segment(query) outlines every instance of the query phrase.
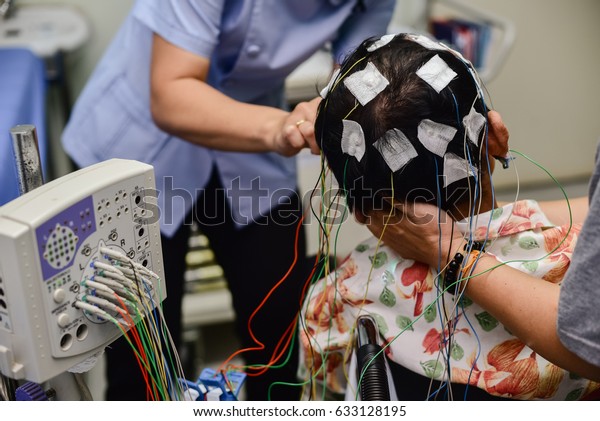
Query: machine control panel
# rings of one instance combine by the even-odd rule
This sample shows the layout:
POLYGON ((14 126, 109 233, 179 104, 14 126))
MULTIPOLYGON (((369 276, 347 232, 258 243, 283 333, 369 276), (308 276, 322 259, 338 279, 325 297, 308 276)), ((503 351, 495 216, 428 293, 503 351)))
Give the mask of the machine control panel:
POLYGON ((114 159, 88 167, 48 183, 16 199, 0 208, 0 249, 5 250, 0 256, 0 371, 8 377, 43 382, 65 371, 101 351, 130 327, 124 320, 129 312, 134 314, 133 319, 141 317, 165 298, 157 197, 152 166, 135 161, 114 159), (134 312, 130 309, 136 293, 149 306, 134 312), (140 275, 144 280, 143 286, 132 284, 130 277, 141 272, 155 276, 140 275), (115 262, 123 267, 113 269, 115 262))

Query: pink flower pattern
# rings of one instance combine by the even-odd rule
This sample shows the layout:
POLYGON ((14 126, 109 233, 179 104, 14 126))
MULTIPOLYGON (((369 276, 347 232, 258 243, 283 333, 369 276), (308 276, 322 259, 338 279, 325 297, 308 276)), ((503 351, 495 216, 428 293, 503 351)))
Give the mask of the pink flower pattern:
MULTIPOLYGON (((386 357, 418 373, 443 380, 442 376, 449 371, 435 366, 449 360, 452 381, 479 387, 493 395, 518 399, 552 400, 584 399, 600 392, 600 384, 573 376, 537 355, 476 304, 468 303, 448 315, 452 320, 443 330, 439 314, 444 308, 436 303, 443 298, 446 308, 453 308, 454 296, 437 291, 437 270, 420 263, 404 259, 373 237, 362 243, 336 272, 312 285, 302 310, 304 328, 300 333, 301 375, 317 377, 332 392, 345 393, 349 376, 348 369, 353 353, 354 340, 353 331, 358 314, 371 314, 377 319, 386 357), (448 358, 439 356, 449 335, 457 347, 448 358), (387 254, 382 265, 373 265, 374 251, 387 254), (388 299, 395 291, 395 299, 388 299)), ((521 201, 478 216, 472 225, 467 220, 457 223, 458 228, 472 226, 474 238, 488 240, 487 251, 505 263, 551 282, 560 282, 569 264, 580 226, 553 227, 535 201, 521 201)), ((356 390, 353 383, 349 389, 356 390)))

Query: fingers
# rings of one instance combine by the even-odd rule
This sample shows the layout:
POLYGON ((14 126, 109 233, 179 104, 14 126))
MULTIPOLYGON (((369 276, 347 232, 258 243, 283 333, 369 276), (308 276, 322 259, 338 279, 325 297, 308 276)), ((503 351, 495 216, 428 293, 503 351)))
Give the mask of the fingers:
POLYGON ((498 112, 494 110, 490 110, 488 113, 488 123, 493 127, 497 128, 501 131, 507 136, 508 136, 508 130, 505 125, 501 116, 498 112))
POLYGON ((311 153, 316 155, 320 154, 320 150, 316 142, 315 136, 314 123, 310 121, 304 120, 300 120, 295 124, 302 137, 304 143, 311 151, 311 153))
POLYGON ((430 204, 420 203, 405 203, 402 209, 407 221, 416 226, 424 226, 436 221, 441 223, 447 213, 439 211, 441 210, 436 206, 430 204))
POLYGON ((488 145, 489 149, 488 153, 493 156, 497 156, 504 157, 508 152, 508 148, 509 132, 499 113, 493 110, 488 112, 488 122, 489 126, 488 131, 488 145))
POLYGON ((368 229, 378 238, 382 238, 384 242, 401 256, 437 266, 440 262, 445 263, 445 255, 453 236, 452 221, 446 212, 441 211, 434 205, 419 203, 403 203, 394 205, 395 214, 391 219, 387 218, 389 211, 381 210, 368 212, 371 219, 368 229), (444 250, 444 256, 440 256, 440 250, 444 250))
POLYGON ((295 124, 288 124, 284 126, 281 136, 279 137, 277 151, 284 156, 293 156, 305 148, 309 148, 313 154, 319 154, 320 152, 314 139, 314 129, 311 122, 300 120, 295 124))
POLYGON ((313 154, 319 154, 320 150, 315 139, 314 122, 318 105, 322 99, 319 97, 307 102, 300 102, 288 116, 285 121, 283 129, 283 138, 289 148, 297 152, 301 149, 306 147, 310 149, 313 154))
POLYGON ((393 213, 388 210, 373 210, 369 212, 369 217, 377 220, 377 223, 382 223, 381 221, 389 225, 395 224, 402 225, 411 225, 417 227, 429 224, 433 222, 445 222, 447 214, 444 212, 440 212, 439 208, 434 205, 422 203, 394 202, 393 207, 393 213))

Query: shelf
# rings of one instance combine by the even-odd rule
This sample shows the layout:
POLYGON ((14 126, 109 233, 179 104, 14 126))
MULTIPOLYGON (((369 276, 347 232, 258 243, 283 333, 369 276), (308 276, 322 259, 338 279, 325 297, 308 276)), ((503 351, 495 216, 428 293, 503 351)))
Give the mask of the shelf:
POLYGON ((234 321, 235 315, 232 306, 232 300, 230 292, 227 288, 219 288, 214 290, 209 290, 198 293, 185 293, 183 299, 183 323, 184 329, 192 328, 206 325, 234 321))

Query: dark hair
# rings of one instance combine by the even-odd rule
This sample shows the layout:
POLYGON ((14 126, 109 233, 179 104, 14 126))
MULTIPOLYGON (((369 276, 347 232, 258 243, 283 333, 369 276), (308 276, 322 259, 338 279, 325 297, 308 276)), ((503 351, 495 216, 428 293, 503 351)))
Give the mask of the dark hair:
POLYGON ((453 51, 443 47, 430 49, 413 40, 413 34, 398 34, 387 44, 371 52, 367 48, 377 40, 372 38, 363 42, 342 64, 338 77, 334 80, 319 107, 315 126, 316 136, 327 162, 344 193, 351 212, 357 209, 361 211, 383 206, 382 198, 393 198, 399 201, 416 201, 437 203, 442 209, 447 210, 459 201, 468 200, 467 192, 475 193, 474 177, 464 178, 451 184, 444 188, 443 176, 444 158, 432 153, 422 145, 417 136, 419 124, 425 119, 453 127, 458 130, 446 150, 468 161, 474 174, 479 178, 480 170, 480 150, 486 131, 486 125, 479 133, 478 146, 467 139, 462 120, 468 115, 472 107, 487 119, 487 111, 474 71, 468 63, 453 51), (419 155, 393 174, 380 152, 372 145, 391 129, 399 129, 410 141, 419 155), (388 81, 390 85, 362 107, 342 81, 354 73, 363 69, 370 61, 388 81), (457 75, 445 88, 438 92, 416 74, 417 70, 435 56, 439 56, 457 75), (364 131, 366 152, 360 161, 342 151, 341 144, 344 119, 358 122, 364 131))

